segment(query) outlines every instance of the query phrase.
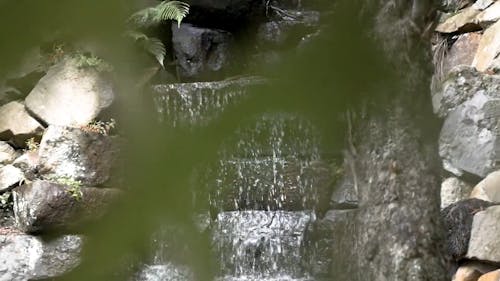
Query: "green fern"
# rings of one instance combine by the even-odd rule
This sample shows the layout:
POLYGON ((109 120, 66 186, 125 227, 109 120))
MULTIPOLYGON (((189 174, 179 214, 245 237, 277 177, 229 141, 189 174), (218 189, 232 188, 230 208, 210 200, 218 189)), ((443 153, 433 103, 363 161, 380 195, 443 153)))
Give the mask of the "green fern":
POLYGON ((156 6, 143 9, 135 13, 129 18, 129 22, 133 24, 136 28, 147 28, 152 26, 157 25, 166 20, 176 20, 179 27, 182 20, 189 12, 189 5, 186 3, 178 1, 164 1, 156 6))
POLYGON ((149 37, 145 34, 141 32, 129 30, 126 35, 131 38, 137 43, 145 50, 154 56, 159 63, 164 68, 163 61, 166 55, 166 49, 164 45, 160 39, 153 37, 149 37))
POLYGON ((126 32, 126 35, 131 38, 136 42, 141 45, 141 47, 154 56, 163 68, 163 61, 166 55, 166 48, 159 38, 149 37, 144 33, 137 30, 148 28, 157 25, 166 20, 176 20, 179 27, 182 20, 189 12, 189 5, 186 3, 178 1, 164 1, 153 7, 149 7, 141 10, 133 14, 129 17, 128 22, 132 25, 132 29, 126 32))

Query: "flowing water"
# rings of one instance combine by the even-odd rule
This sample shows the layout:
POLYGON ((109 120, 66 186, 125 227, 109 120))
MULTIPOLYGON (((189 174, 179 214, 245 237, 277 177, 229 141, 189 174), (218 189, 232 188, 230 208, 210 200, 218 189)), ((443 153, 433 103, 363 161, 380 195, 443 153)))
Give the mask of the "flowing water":
MULTIPOLYGON (((308 264, 304 257, 304 235, 307 228, 316 218, 314 209, 321 189, 327 181, 328 167, 320 158, 318 138, 312 125, 296 115, 274 113, 257 116, 252 125, 240 129, 227 139, 220 151, 217 163, 208 164, 198 169, 196 182, 202 190, 195 201, 202 201, 200 211, 207 214, 197 219, 200 223, 200 235, 207 232, 212 246, 211 252, 217 264, 216 279, 222 281, 255 280, 283 281, 300 280, 313 280, 308 271, 308 264)), ((160 85, 154 87, 155 101, 161 121, 176 126, 204 125, 214 119, 227 105, 243 101, 249 88, 265 83, 261 78, 243 78, 229 81, 160 85)), ((189 266, 169 257, 169 230, 154 239, 156 253, 151 262, 141 270, 136 279, 142 281, 165 280, 194 280, 189 266)))

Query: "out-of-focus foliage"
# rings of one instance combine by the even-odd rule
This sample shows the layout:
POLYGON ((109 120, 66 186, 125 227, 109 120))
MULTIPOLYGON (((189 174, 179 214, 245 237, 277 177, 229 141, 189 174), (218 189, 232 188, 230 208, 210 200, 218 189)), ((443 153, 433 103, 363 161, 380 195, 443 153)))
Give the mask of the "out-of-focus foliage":
POLYGON ((130 10, 124 1, 70 0, 61 1, 3 0, 0 4, 0 76, 18 63, 27 50, 59 32, 82 41, 96 42, 102 52, 98 55, 113 64, 117 75, 117 91, 120 97, 120 111, 118 123, 124 126, 123 131, 127 140, 123 158, 126 163, 126 194, 109 215, 96 224, 88 227, 86 243, 82 265, 64 279, 73 281, 126 280, 117 273, 123 269, 128 257, 141 257, 147 255, 146 249, 152 232, 160 222, 170 222, 185 230, 185 241, 199 250, 190 257, 199 280, 211 280, 213 270, 208 241, 200 240, 192 220, 190 181, 193 169, 197 164, 216 160, 218 150, 223 140, 251 117, 267 111, 285 111, 302 113, 315 123, 322 131, 326 143, 331 146, 343 143, 344 129, 338 119, 349 105, 357 105, 363 97, 374 97, 396 83, 386 69, 382 57, 363 31, 370 27, 362 25, 358 16, 359 8, 354 1, 340 1, 333 15, 325 20, 325 26, 318 37, 280 65, 262 71, 273 77, 273 83, 268 87, 252 93, 245 102, 228 108, 219 119, 205 127, 190 132, 156 124, 156 114, 142 101, 147 100, 148 92, 140 93, 134 85, 136 78, 129 75, 132 52, 126 48, 121 35, 130 10))

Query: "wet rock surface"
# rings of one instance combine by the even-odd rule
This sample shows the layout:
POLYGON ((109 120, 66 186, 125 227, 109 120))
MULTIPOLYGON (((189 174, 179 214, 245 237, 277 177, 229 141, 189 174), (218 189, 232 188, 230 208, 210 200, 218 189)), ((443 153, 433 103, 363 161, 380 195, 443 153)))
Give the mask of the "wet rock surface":
POLYGON ((17 188, 14 193, 14 213, 17 227, 25 232, 32 233, 42 232, 54 229, 58 230, 75 229, 81 228, 84 223, 90 221, 99 219, 105 212, 109 206, 120 193, 118 189, 102 188, 80 187, 61 184, 45 181, 36 181, 17 188))
POLYGON ((203 125, 217 118, 217 117, 224 108, 242 101, 247 94, 253 89, 266 83, 266 80, 260 77, 239 77, 241 78, 211 82, 179 83, 160 85, 156 85, 152 87, 155 104, 155 108, 159 115, 160 121, 165 122, 174 126, 190 126, 197 124, 203 125))
POLYGON ((196 77, 198 80, 202 77, 214 77, 218 76, 221 77, 225 68, 229 67, 230 59, 230 53, 232 41, 232 35, 226 31, 215 29, 201 28, 185 23, 180 25, 180 28, 176 23, 172 23, 172 41, 174 53, 178 65, 177 70, 182 78, 192 79, 196 77))

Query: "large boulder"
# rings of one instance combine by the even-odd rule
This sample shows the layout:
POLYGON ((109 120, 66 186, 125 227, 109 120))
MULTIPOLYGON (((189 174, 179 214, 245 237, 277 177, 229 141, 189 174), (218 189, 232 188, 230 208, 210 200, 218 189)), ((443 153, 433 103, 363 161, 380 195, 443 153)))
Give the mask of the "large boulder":
POLYGON ((498 234, 500 230, 500 206, 492 206, 483 211, 477 212, 474 216, 472 224, 471 236, 470 239, 467 252, 467 258, 483 260, 498 263, 500 262, 500 240, 498 234))
POLYGON ((499 120, 497 112, 500 101, 500 78, 493 75, 482 75, 469 68, 458 67, 450 74, 450 78, 444 82, 443 89, 434 95, 433 99, 435 112, 442 116, 446 116, 441 132, 439 142, 439 153, 443 160, 444 168, 458 176, 467 173, 483 177, 497 168, 497 162, 499 155, 497 155, 499 129, 497 124, 499 120))
POLYGON ((81 187, 73 185, 57 183, 39 180, 19 187, 14 192, 14 211, 17 228, 30 233, 53 229, 77 228, 81 223, 97 219, 103 215, 107 208, 120 193, 118 189, 81 187))
POLYGON ((177 69, 181 77, 189 79, 199 79, 201 77, 209 77, 218 74, 221 76, 221 72, 228 67, 230 58, 230 50, 232 39, 232 35, 228 32, 221 30, 196 27, 190 24, 181 24, 179 28, 176 23, 172 23, 172 39, 174 54, 177 61, 177 69))
POLYGON ((49 126, 44 134, 39 147, 39 172, 46 178, 70 178, 74 180, 79 181, 86 186, 93 186, 100 185, 106 182, 110 179, 110 174, 113 167, 115 158, 117 155, 117 146, 113 145, 112 137, 104 135, 100 133, 69 127, 49 126))
POLYGON ((30 112, 45 123, 48 124, 77 127, 86 125, 98 116, 101 112, 112 104, 114 97, 112 85, 108 79, 104 78, 103 74, 94 68, 80 66, 75 59, 66 59, 52 67, 42 79, 38 83, 26 98, 26 106, 30 112))
POLYGON ((42 125, 29 115, 22 103, 14 101, 0 107, 0 140, 8 141, 18 147, 22 148, 26 147, 26 141, 33 137, 39 138, 43 131, 42 125))
POLYGON ((81 237, 74 235, 63 236, 51 241, 44 241, 38 237, 17 233, 0 234, 0 280, 5 281, 16 281, 35 280, 59 276, 75 268, 80 262, 80 254, 83 240, 81 237))

